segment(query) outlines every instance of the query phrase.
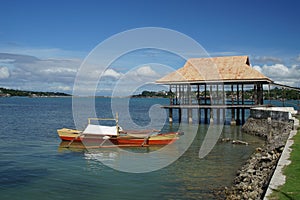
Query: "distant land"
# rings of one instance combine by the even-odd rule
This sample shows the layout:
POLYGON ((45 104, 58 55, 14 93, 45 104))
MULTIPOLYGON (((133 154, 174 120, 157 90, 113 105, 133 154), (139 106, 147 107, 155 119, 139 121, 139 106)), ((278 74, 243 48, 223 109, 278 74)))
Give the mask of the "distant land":
MULTIPOLYGON (((11 97, 15 96, 24 97, 70 97, 73 95, 69 94, 60 92, 43 92, 29 91, 10 89, 0 87, 0 97, 11 97)), ((266 99, 277 100, 284 100, 282 99, 291 100, 298 100, 300 99, 300 95, 298 91, 285 89, 280 89, 276 87, 276 88, 269 90, 271 91, 264 90, 264 98, 266 99)), ((149 91, 145 90, 138 94, 125 97, 126 98, 167 98, 174 97, 175 93, 168 91, 149 91)), ((248 90, 244 91, 244 98, 246 99, 250 99, 252 98, 254 93, 253 89, 248 90)), ((231 91, 226 91, 226 96, 235 98, 238 96, 237 95, 236 91, 232 93, 231 91)), ((197 92, 193 91, 190 95, 195 98, 197 97, 197 92)), ((112 98, 109 96, 95 96, 98 98, 112 98)), ((205 96, 204 92, 200 92, 198 97, 203 97, 205 96)), ((206 96, 209 98, 210 94, 207 90, 206 96)), ((116 98, 125 98, 120 96, 116 98)))
POLYGON ((136 95, 132 95, 131 97, 136 98, 169 98, 173 95, 175 94, 173 92, 161 91, 155 92, 157 91, 144 91, 141 93, 136 95))
POLYGON ((17 90, 4 88, 0 87, 0 97, 11 97, 15 96, 26 97, 68 97, 72 95, 64 93, 58 92, 39 92, 31 91, 17 90))
MULTIPOLYGON (((295 90, 285 89, 280 89, 276 87, 275 88, 270 90, 270 91, 266 90, 262 91, 265 99, 276 100, 299 100, 300 96, 299 92, 295 90)), ((144 91, 140 94, 130 96, 136 98, 169 98, 173 96, 174 98, 175 93, 168 91, 157 91, 159 92, 151 91, 144 91)), ((244 98, 247 99, 252 99, 255 90, 251 89, 249 90, 244 91, 244 98)), ((225 91, 227 97, 230 97, 237 98, 237 93, 235 90, 233 93, 230 91, 225 91)), ((195 91, 191 92, 191 96, 195 98, 197 97, 197 93, 198 92, 195 91)), ((199 93, 199 97, 204 97, 205 93, 203 91, 199 93)), ((210 93, 211 92, 207 91, 206 95, 209 99, 210 93)), ((242 93, 238 94, 241 95, 241 94, 242 93)))

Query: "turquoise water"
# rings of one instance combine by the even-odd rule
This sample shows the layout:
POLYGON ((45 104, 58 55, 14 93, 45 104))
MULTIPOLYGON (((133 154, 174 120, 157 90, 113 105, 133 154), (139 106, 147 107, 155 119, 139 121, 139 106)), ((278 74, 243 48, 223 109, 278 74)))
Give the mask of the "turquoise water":
MULTIPOLYGON (((127 173, 117 171, 103 164, 94 158, 89 151, 60 148, 60 140, 57 135, 56 130, 63 127, 74 127, 72 112, 72 98, 0 98, 0 133, 1 137, 0 144, 0 199, 114 199, 215 199, 214 191, 231 184, 236 171, 262 141, 258 138, 240 133, 240 127, 225 126, 221 136, 244 140, 249 142, 250 146, 241 146, 218 142, 212 151, 203 159, 199 159, 198 153, 207 129, 207 125, 201 125, 195 139, 189 149, 177 160, 169 166, 154 172, 144 173, 127 173)), ((135 99, 130 102, 130 112, 134 121, 140 125, 147 124, 150 119, 147 111, 153 104, 166 104, 169 100, 161 99, 135 99)), ((100 112, 99 116, 111 115, 110 107, 110 99, 100 98, 96 100, 96 110, 100 112)), ((107 153, 109 159, 115 159, 116 150, 106 150, 98 153, 107 153)), ((139 149, 131 149, 131 151, 146 151, 139 149)), ((171 129, 167 125, 164 130, 171 129)))

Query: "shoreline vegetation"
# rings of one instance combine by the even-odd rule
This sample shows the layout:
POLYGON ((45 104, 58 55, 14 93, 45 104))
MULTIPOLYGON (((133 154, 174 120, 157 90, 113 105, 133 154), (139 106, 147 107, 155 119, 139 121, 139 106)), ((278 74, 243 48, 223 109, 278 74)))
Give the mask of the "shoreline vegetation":
MULTIPOLYGON (((280 186, 278 189, 274 190, 273 191, 269 197, 269 199, 300 199, 300 172, 299 168, 300 164, 300 127, 297 127, 297 133, 293 138, 294 143, 292 144, 291 149, 292 149, 289 160, 291 161, 291 163, 283 169, 283 173, 286 177, 286 181, 284 185, 280 186)), ((299 120, 300 120, 300 114, 295 117, 299 120)))
POLYGON ((9 89, 0 87, 0 97, 70 97, 71 95, 66 93, 58 92, 45 92, 27 91, 21 90, 9 89))
MULTIPOLYGON (((70 94, 61 92, 49 92, 31 91, 11 89, 0 87, 0 97, 71 97, 74 95, 70 94)), ((276 87, 276 88, 270 90, 270 92, 264 91, 264 99, 274 100, 278 99, 279 100, 296 100, 300 98, 298 91, 284 89, 280 89, 276 87)), ((127 96, 92 96, 98 98, 172 98, 176 94, 171 91, 149 91, 145 90, 138 94, 127 96)), ((208 90, 205 97, 204 91, 197 94, 197 92, 192 92, 192 96, 196 99, 199 94, 199 98, 210 98, 210 94, 208 90)), ((254 92, 252 89, 245 91, 244 98, 246 100, 251 100, 253 96, 254 92)), ((237 98, 237 92, 225 91, 227 97, 230 97, 234 99, 237 98)), ((214 96, 214 94, 211 95, 214 96)))

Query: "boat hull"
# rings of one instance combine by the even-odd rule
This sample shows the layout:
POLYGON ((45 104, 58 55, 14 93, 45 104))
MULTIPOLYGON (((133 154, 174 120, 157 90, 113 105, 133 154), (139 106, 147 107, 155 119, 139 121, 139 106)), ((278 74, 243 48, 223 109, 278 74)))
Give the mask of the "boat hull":
POLYGON ((109 143, 110 145, 131 146, 138 146, 161 145, 165 145, 170 144, 176 141, 179 137, 180 133, 178 132, 171 132, 163 134, 158 134, 146 137, 143 136, 145 135, 137 135, 133 136, 129 134, 122 134, 118 136, 112 136, 108 139, 104 138, 106 137, 102 135, 86 134, 82 134, 82 132, 77 130, 64 128, 62 129, 57 130, 58 134, 62 141, 78 142, 82 142, 86 144, 91 143, 96 144, 109 143))

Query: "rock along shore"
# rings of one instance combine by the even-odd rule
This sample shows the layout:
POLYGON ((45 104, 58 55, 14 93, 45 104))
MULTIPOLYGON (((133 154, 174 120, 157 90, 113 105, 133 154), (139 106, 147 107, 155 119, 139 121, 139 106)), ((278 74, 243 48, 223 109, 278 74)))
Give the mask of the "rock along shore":
POLYGON ((224 191, 225 193, 225 199, 235 200, 236 199, 262 199, 268 187, 271 178, 277 165, 278 161, 285 146, 288 137, 290 133, 293 128, 293 120, 285 121, 281 121, 264 119, 248 118, 247 122, 243 125, 242 130, 245 133, 254 135, 265 138, 266 141, 264 146, 257 148, 255 151, 238 172, 236 177, 233 182, 233 186, 228 188, 226 187, 224 191))

